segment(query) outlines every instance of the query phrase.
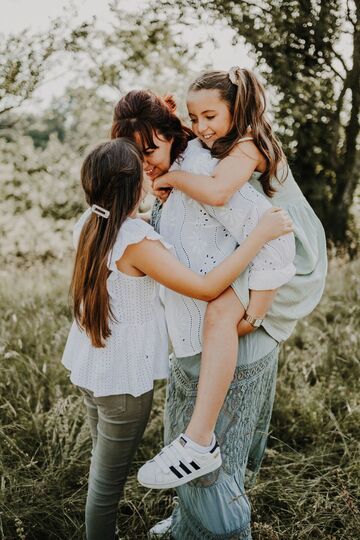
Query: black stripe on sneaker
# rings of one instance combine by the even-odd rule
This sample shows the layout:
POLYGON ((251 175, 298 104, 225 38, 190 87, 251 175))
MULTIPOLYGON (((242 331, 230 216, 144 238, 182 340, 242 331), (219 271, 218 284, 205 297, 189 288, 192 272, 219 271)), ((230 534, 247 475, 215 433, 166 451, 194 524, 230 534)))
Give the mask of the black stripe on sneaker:
POLYGON ((177 469, 175 467, 171 466, 169 468, 179 479, 184 477, 183 476, 178 470, 177 472, 177 469))
POLYGON ((213 453, 219 446, 218 442, 216 441, 215 445, 214 446, 210 451, 210 453, 213 453))
POLYGON ((200 468, 200 466, 195 462, 193 461, 189 463, 195 470, 199 470, 200 468))
POLYGON ((191 472, 180 460, 179 464, 180 468, 182 468, 183 471, 188 474, 191 474, 191 472))

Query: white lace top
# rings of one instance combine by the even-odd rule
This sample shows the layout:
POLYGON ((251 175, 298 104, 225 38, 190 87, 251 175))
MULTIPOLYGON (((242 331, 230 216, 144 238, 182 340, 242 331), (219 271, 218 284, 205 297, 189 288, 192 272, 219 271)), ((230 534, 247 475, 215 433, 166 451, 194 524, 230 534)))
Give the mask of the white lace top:
MULTIPOLYGON (((272 205, 248 183, 231 198, 230 202, 222 207, 213 207, 201 204, 174 188, 162 210, 160 226, 161 235, 174 246, 179 260, 194 271, 204 275, 227 257, 235 248, 237 244, 241 244, 258 223, 260 216, 272 205)), ((205 302, 183 296, 166 289, 164 298, 166 317, 170 337, 177 357, 191 356, 202 351, 202 327, 206 306, 205 302)), ((250 264, 249 288, 256 290, 274 289, 291 280, 295 273, 294 259, 295 255, 295 243, 293 234, 289 234, 267 243, 250 264)), ((193 139, 189 144, 180 160, 171 169, 180 169, 199 174, 212 174, 218 162, 201 144, 198 139, 193 139)))
MULTIPOLYGON (((62 360, 65 367, 71 371, 70 380, 77 385, 93 391, 95 396, 127 394, 138 396, 152 389, 154 380, 168 377, 168 339, 163 307, 159 298, 159 284, 148 276, 136 277, 124 274, 118 270, 115 263, 119 260, 129 244, 137 243, 146 238, 160 241, 168 249, 172 249, 151 226, 142 220, 128 218, 120 228, 117 239, 108 260, 108 267, 111 271, 107 284, 111 308, 117 322, 110 321, 111 335, 107 340, 104 348, 93 347, 87 335, 78 328, 77 323, 73 322, 67 341, 62 360)), ((91 212, 87 209, 76 225, 74 231, 74 242, 76 248, 82 227, 91 212)))

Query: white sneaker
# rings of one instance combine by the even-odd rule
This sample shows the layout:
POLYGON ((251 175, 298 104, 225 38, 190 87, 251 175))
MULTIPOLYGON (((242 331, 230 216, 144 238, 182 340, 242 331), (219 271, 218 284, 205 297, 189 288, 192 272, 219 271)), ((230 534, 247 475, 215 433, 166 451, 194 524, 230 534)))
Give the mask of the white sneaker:
POLYGON ((169 533, 170 533, 172 522, 172 516, 170 516, 170 517, 159 522, 155 525, 149 530, 149 538, 152 538, 161 537, 169 533))
POLYGON ((171 443, 163 448, 154 458, 143 465, 138 472, 137 478, 140 484, 146 487, 156 489, 163 489, 176 487, 184 484, 196 478, 209 473, 219 468, 222 464, 222 460, 219 446, 216 440, 213 446, 208 452, 202 453, 192 448, 187 442, 181 435, 171 443))

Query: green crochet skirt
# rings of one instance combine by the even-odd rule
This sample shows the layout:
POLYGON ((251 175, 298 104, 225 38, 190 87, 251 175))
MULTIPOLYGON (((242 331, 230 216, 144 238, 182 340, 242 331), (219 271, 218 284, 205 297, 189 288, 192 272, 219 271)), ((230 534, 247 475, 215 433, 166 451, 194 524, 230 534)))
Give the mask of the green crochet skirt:
MULTIPOLYGON (((251 508, 244 489, 245 473, 249 469, 252 475, 256 475, 260 467, 265 450, 276 385, 278 347, 276 343, 262 328, 254 333, 240 340, 238 363, 235 375, 216 425, 216 435, 221 448, 223 463, 219 470, 177 488, 178 502, 173 514, 172 537, 178 540, 205 540, 226 539, 251 540, 251 508)), ((201 354, 185 358, 172 358, 170 378, 167 393, 165 413, 165 442, 169 443, 185 429, 192 413, 196 395, 199 366, 201 354)))

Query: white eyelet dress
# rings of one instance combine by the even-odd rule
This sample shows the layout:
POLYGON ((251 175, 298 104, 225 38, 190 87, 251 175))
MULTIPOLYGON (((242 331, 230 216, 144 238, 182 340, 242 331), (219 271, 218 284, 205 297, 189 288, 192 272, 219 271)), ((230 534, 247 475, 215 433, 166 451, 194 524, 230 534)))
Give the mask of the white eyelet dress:
MULTIPOLYGON (((110 304, 115 320, 110 320, 111 336, 107 339, 105 348, 97 348, 92 345, 88 336, 73 322, 63 355, 62 362, 71 373, 70 378, 74 384, 92 391, 95 397, 125 394, 130 394, 136 397, 151 390, 155 379, 168 378, 168 339, 163 307, 159 297, 159 284, 149 276, 137 277, 127 275, 119 271, 116 266, 116 261, 120 259, 128 245, 137 243, 146 238, 159 241, 168 249, 172 249, 151 226, 142 220, 128 218, 121 227, 108 260, 108 267, 111 272, 107 281, 107 288, 110 300, 110 304)), ((80 219, 74 229, 74 239, 76 245, 82 227, 91 212, 87 210, 80 219)))
MULTIPOLYGON (((160 226, 160 231, 164 238, 169 239, 175 249, 178 259, 184 264, 201 275, 210 271, 232 253, 238 244, 242 244, 256 226, 262 214, 272 206, 267 199, 249 184, 245 184, 224 207, 214 207, 198 203, 181 191, 174 189, 163 208, 160 226)), ((169 334, 177 357, 191 356, 202 351, 202 329, 206 306, 205 302, 180 295, 170 290, 166 290, 164 303, 169 334)), ((250 263, 247 287, 254 290, 262 290, 277 289, 292 279, 296 270, 293 263, 295 255, 295 239, 292 233, 266 243, 250 263)), ((204 149, 198 139, 193 139, 189 144, 181 159, 172 169, 178 168, 196 174, 212 174, 219 160, 212 158, 208 150, 204 149)))

